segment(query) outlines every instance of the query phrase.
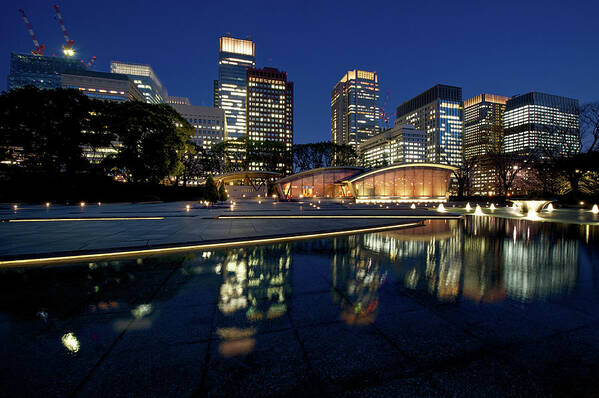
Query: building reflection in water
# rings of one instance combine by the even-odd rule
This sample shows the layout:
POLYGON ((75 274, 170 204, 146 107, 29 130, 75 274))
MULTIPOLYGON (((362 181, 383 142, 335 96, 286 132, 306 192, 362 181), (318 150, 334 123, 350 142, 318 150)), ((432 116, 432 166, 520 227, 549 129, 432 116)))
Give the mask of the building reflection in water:
POLYGON ((391 263, 391 267, 405 286, 411 289, 426 291, 441 301, 453 301, 458 297, 463 265, 462 258, 462 250, 461 227, 458 220, 436 220, 424 222, 424 226, 374 234, 365 235, 363 245, 367 249, 377 253, 379 260, 384 260, 386 256, 391 263))
POLYGON ((390 268, 403 286, 432 296, 440 302, 452 302, 463 298, 476 302, 496 302, 508 298, 522 302, 553 299, 569 295, 577 285, 578 273, 579 241, 570 229, 579 227, 486 217, 469 217, 464 220, 429 220, 421 227, 401 229, 394 231, 333 239, 335 248, 331 263, 334 284, 363 309, 368 302, 376 302, 376 291, 384 279, 385 271, 390 268), (370 282, 369 290, 362 288, 366 281, 370 282))
POLYGON ((376 317, 379 303, 378 291, 380 287, 386 280, 386 274, 380 261, 374 257, 370 250, 357 243, 362 236, 351 236, 346 238, 337 238, 332 240, 333 252, 331 263, 332 280, 333 286, 336 290, 332 295, 333 301, 339 303, 341 312, 339 317, 348 324, 366 324, 373 321, 376 317))
POLYGON ((216 267, 217 272, 222 272, 222 282, 219 292, 218 308, 222 315, 223 321, 216 332, 221 340, 219 347, 220 355, 229 356, 246 354, 254 349, 255 343, 255 336, 260 326, 259 321, 278 318, 286 314, 287 308, 287 300, 291 293, 290 277, 291 263, 291 244, 279 244, 270 246, 247 247, 228 250, 222 253, 221 267, 216 267))
POLYGON ((547 234, 542 232, 540 223, 525 223, 521 221, 515 221, 505 220, 506 226, 505 231, 512 230, 512 236, 503 239, 504 274, 506 290, 508 297, 521 301, 545 300, 569 295, 575 288, 578 277, 579 242, 570 238, 565 234, 559 236, 547 234))

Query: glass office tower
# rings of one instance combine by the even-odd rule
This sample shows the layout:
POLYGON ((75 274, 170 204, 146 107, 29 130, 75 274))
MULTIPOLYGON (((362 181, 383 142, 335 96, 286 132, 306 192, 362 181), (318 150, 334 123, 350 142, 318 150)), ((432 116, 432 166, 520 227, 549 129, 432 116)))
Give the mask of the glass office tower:
POLYGON ((501 151, 503 143, 503 120, 506 103, 509 98, 497 95, 483 93, 469 99, 464 102, 464 155, 466 159, 469 159, 487 154, 491 150, 496 150, 501 151))
POLYGON ((228 36, 224 36, 219 39, 219 56, 218 79, 214 83, 214 106, 223 109, 225 112, 229 139, 234 139, 246 136, 246 73, 247 69, 255 67, 255 44, 250 40, 239 39, 228 36))
POLYGON ((483 93, 464 101, 464 158, 468 160, 472 159, 471 193, 475 195, 491 195, 495 194, 498 182, 495 167, 490 157, 488 156, 489 152, 503 152, 503 121, 506 103, 509 98, 497 95, 483 93))
POLYGON ((426 131, 426 158, 427 162, 446 164, 459 167, 462 163, 463 113, 462 88, 443 85, 437 85, 402 104, 397 109, 395 124, 409 124, 415 126, 415 129, 426 131))
POLYGON ((379 122, 380 118, 380 110, 378 105, 379 93, 378 77, 376 72, 371 72, 359 70, 352 70, 347 72, 335 86, 331 93, 331 142, 338 144, 349 144, 357 148, 359 144, 380 132, 379 122))
POLYGON ((67 71, 87 71, 87 66, 78 59, 35 55, 29 54, 21 54, 11 53, 10 64, 10 70, 7 81, 7 86, 8 90, 20 88, 27 86, 34 86, 41 89, 55 89, 61 87, 61 74, 67 71))
POLYGON ((144 95, 146 102, 156 104, 161 103, 165 103, 168 96, 167 91, 153 70, 149 65, 131 63, 127 63, 116 61, 112 61, 110 66, 111 68, 111 73, 115 73, 127 75, 136 85, 140 92, 144 95))
POLYGON ((512 152, 545 151, 556 151, 562 154, 574 153, 580 149, 580 144, 578 139, 580 126, 579 121, 580 110, 578 100, 539 92, 531 92, 526 94, 515 96, 507 101, 505 110, 504 147, 506 153, 512 152))
MULTIPOLYGON (((256 141, 274 141, 283 145, 284 151, 280 159, 281 163, 276 165, 278 170, 282 170, 289 175, 292 171, 293 161, 292 155, 293 137, 293 83, 287 81, 287 73, 273 68, 265 68, 261 69, 247 69, 247 132, 249 139, 256 141)), ((260 164, 250 164, 250 170, 264 170, 266 165, 260 164)))

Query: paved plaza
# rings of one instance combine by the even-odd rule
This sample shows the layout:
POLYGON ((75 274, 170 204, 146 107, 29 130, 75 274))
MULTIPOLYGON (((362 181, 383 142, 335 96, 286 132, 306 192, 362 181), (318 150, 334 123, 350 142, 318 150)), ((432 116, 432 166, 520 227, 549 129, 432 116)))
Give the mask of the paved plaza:
POLYGON ((346 203, 289 203, 267 200, 239 201, 231 208, 228 204, 219 206, 207 206, 194 202, 103 204, 92 203, 68 206, 58 205, 18 205, 16 209, 11 205, 0 206, 0 217, 4 222, 0 222, 0 259, 24 258, 49 255, 93 253, 115 250, 138 249, 252 239, 264 237, 279 237, 402 224, 440 215, 432 207, 413 210, 407 205, 397 206, 371 206, 346 203), (322 216, 351 218, 286 218, 293 216, 322 216), (258 216, 274 216, 283 218, 272 219, 251 218, 258 216), (225 217, 249 217, 245 218, 229 218, 225 217))
POLYGON ((0 397, 150 397, 434 397, 597 396, 599 367, 599 230, 596 225, 579 223, 582 216, 594 224, 596 215, 564 210, 559 217, 571 216, 573 224, 531 221, 509 209, 496 210, 509 217, 458 217, 466 210, 449 206, 445 214, 432 207, 327 203, 278 203, 266 200, 241 202, 232 207, 208 207, 192 202, 66 206, 21 205, 1 208, 0 251, 3 259, 40 257, 63 253, 90 253, 144 247, 150 248, 381 227, 378 231, 306 239, 119 258, 103 258, 44 266, 0 266, 0 397))

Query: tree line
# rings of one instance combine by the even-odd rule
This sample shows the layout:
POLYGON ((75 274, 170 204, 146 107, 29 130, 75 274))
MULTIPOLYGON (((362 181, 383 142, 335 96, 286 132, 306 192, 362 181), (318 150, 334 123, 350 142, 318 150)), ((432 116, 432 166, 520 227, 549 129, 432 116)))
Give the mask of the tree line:
MULTIPOLYGON (((47 175, 61 175, 70 176, 83 173, 100 173, 121 176, 124 180, 139 183, 157 183, 179 173, 182 168, 182 154, 190 150, 188 139, 193 133, 192 126, 170 106, 163 104, 156 105, 132 101, 118 103, 102 101, 90 98, 73 89, 40 90, 32 86, 0 94, 0 156, 5 163, 16 163, 28 173, 40 176, 47 175)), ((11 168, 4 168, 4 172, 9 173, 11 168)))

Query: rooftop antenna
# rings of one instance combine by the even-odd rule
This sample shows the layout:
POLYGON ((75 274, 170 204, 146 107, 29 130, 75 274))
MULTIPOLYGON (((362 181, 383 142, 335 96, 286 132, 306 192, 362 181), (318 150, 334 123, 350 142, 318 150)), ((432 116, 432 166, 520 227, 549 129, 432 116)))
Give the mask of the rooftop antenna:
POLYGON ((39 43, 35 35, 32 27, 27 18, 25 13, 23 9, 19 9, 18 11, 20 12, 25 23, 27 27, 29 33, 33 42, 34 43, 35 49, 31 51, 32 54, 42 56, 45 48, 45 45, 39 43))

